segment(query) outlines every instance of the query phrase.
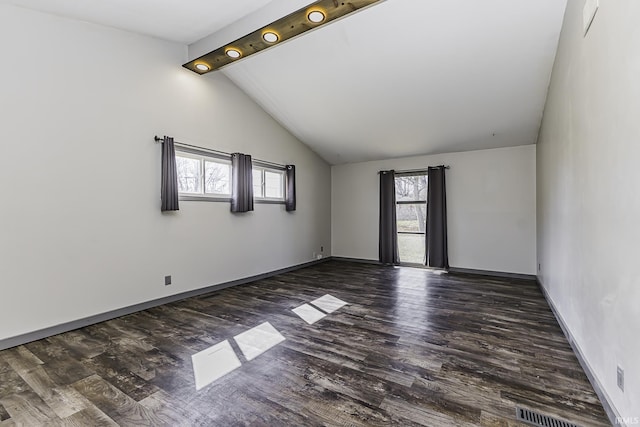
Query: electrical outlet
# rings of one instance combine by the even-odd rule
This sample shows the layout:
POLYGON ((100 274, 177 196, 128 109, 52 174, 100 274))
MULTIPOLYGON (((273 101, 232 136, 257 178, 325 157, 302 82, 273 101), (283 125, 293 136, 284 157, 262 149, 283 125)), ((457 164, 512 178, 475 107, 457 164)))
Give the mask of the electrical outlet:
POLYGON ((172 279, 171 275, 167 275, 169 276, 165 276, 165 286, 171 285, 172 281, 172 279))
POLYGON ((541 271, 541 265, 539 262, 538 267, 538 271, 541 271))
POLYGON ((617 384, 620 389, 624 392, 624 370, 619 366, 617 366, 617 384))
POLYGON ((320 248, 320 252, 324 252, 324 248, 322 245, 320 248))

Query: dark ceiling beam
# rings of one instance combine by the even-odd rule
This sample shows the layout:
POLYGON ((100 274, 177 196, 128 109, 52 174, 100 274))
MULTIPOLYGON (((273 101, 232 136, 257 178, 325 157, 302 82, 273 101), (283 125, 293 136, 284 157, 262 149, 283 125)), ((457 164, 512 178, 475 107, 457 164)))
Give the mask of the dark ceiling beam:
POLYGON ((326 0, 318 0, 240 38, 182 65, 186 68, 199 74, 203 74, 221 69, 225 66, 259 52, 278 45, 285 41, 292 39, 306 32, 320 27, 384 0, 354 0, 348 1, 326 0), (309 15, 313 12, 321 12, 325 18, 320 22, 312 22, 309 15), (265 40, 266 32, 277 35, 277 41, 269 42, 265 40), (239 52, 240 56, 234 59, 227 53, 232 50, 239 52))

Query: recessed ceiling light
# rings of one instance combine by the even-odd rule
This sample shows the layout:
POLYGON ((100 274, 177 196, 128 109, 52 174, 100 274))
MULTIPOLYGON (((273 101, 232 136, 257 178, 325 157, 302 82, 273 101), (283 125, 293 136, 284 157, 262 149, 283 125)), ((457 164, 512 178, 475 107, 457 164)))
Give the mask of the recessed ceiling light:
POLYGON ((225 54, 231 58, 236 59, 240 57, 241 55, 240 51, 239 51, 236 49, 231 48, 226 50, 225 54))
POLYGON ((315 10, 317 11, 315 11, 310 12, 307 16, 307 17, 311 22, 315 23, 319 23, 325 20, 325 15, 323 12, 315 10))
POLYGON ((270 32, 266 32, 263 34, 263 38, 266 42, 270 43, 274 43, 277 42, 279 38, 277 34, 273 32, 269 31, 270 32))
POLYGON ((208 71, 210 70, 210 66, 206 64, 202 63, 197 63, 196 65, 195 63, 195 68, 200 71, 204 71, 202 72, 208 71))
POLYGON ((249 33, 232 41, 228 41, 211 51, 184 64, 184 67, 201 75, 220 69, 232 63, 264 50, 276 47, 283 41, 289 40, 342 18, 350 15, 375 4, 383 2, 383 0, 332 1, 328 0, 307 0, 308 4, 253 31, 248 27, 249 33), (210 68, 206 71, 196 65, 203 64, 210 68))

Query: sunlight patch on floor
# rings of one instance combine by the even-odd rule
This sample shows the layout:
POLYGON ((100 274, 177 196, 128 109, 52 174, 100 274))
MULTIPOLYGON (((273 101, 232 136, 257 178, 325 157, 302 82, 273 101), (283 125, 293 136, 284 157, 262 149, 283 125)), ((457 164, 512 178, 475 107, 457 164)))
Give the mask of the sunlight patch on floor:
POLYGON ((346 305, 347 303, 331 295, 327 294, 311 302, 315 306, 327 313, 332 313, 337 310, 346 305))
POLYGON ((269 322, 265 322, 257 326, 234 337, 234 339, 247 360, 252 360, 261 354, 285 340, 278 330, 273 327, 269 322))
POLYGON ((292 309, 292 311, 309 324, 313 324, 326 316, 326 314, 315 308, 306 303, 296 308, 292 309))
POLYGON ((227 339, 222 342, 193 355, 192 360, 196 390, 199 390, 241 366, 241 363, 227 339))

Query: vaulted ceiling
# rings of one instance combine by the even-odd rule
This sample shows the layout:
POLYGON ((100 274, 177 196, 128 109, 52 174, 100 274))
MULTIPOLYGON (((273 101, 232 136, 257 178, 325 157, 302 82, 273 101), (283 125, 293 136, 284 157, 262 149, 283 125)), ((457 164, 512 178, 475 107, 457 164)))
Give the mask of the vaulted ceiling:
POLYGON ((185 44, 190 44, 225 27, 243 17, 270 3, 271 0, 0 0, 0 3, 6 3, 70 18, 117 28, 185 44))
MULTIPOLYGON (((387 158, 532 144, 536 142, 565 7, 565 0, 387 0, 352 15, 225 67, 222 71, 280 123, 330 163, 337 164, 387 158)), ((307 0, 108 0, 1 0, 23 6, 188 44, 191 59, 223 45, 311 2, 307 0)))

